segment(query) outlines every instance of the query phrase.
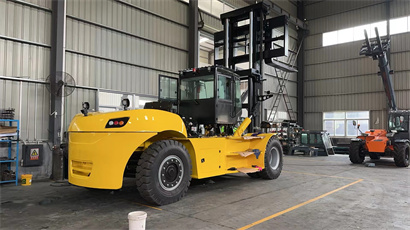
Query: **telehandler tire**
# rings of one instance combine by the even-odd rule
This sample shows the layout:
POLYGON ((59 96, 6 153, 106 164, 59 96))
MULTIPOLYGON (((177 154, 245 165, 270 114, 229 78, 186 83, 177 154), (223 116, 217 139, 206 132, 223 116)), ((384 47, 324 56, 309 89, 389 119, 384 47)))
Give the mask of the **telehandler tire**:
POLYGON ((396 166, 399 167, 408 167, 409 165, 410 146, 409 143, 396 143, 394 146, 394 161, 396 166))
POLYGON ((278 178, 281 173, 283 165, 283 154, 282 147, 279 141, 272 137, 268 142, 266 146, 265 154, 264 163, 265 168, 260 172, 259 173, 261 178, 270 180, 278 178))
POLYGON ((364 150, 362 142, 351 142, 349 150, 349 157, 351 162, 355 164, 360 164, 364 162, 365 156, 364 150))
POLYGON ((192 171, 191 161, 187 150, 181 143, 174 140, 162 140, 151 144, 142 154, 136 169, 137 189, 142 197, 149 202, 158 205, 166 205, 180 200, 186 193, 190 184, 192 171))

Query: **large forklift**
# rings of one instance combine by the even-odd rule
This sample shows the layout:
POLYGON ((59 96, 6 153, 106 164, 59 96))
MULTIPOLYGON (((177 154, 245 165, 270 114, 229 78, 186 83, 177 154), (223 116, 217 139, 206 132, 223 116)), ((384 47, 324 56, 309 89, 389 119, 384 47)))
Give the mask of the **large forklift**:
POLYGON ((372 60, 378 60, 380 71, 380 75, 382 79, 389 107, 388 130, 378 129, 372 129, 363 133, 360 130, 360 124, 356 124, 361 134, 361 135, 351 140, 349 153, 349 157, 352 163, 359 164, 363 163, 366 155, 369 155, 372 160, 380 159, 380 156, 390 156, 394 157, 395 165, 399 167, 409 167, 410 141, 410 136, 409 132, 410 126, 410 110, 400 110, 397 108, 395 95, 390 74, 394 73, 390 69, 389 63, 387 59, 386 54, 390 47, 390 38, 385 38, 381 39, 377 28, 375 28, 376 35, 375 39, 369 40, 366 30, 365 31, 365 41, 362 46, 359 54, 374 58, 372 60))
POLYGON ((276 63, 270 59, 286 55, 288 51, 287 16, 282 16, 277 18, 267 19, 269 7, 264 1, 256 4, 221 15, 224 31, 215 34, 216 49, 223 48, 223 59, 215 59, 216 65, 207 67, 189 69, 180 72, 179 79, 160 79, 160 85, 169 85, 173 87, 160 89, 160 101, 147 104, 144 109, 134 110, 125 110, 130 103, 124 100, 124 111, 101 113, 88 111, 89 105, 85 102, 82 112, 74 117, 69 128, 69 183, 82 187, 113 190, 122 188, 124 175, 132 174, 136 176, 136 184, 140 195, 150 203, 164 205, 178 201, 186 194, 192 178, 199 179, 240 172, 247 173, 250 177, 261 178, 270 180, 278 178, 282 171, 283 159, 282 146, 273 133, 254 132, 254 128, 260 124, 260 103, 273 95, 262 95, 262 86, 263 78, 262 69, 263 63, 276 63), (248 103, 241 101, 240 81, 247 81, 248 103), (249 62, 249 69, 236 70, 235 64, 249 62), (239 125, 242 108, 246 108, 249 114, 239 125), (235 50, 241 45, 246 47, 240 51, 235 50))

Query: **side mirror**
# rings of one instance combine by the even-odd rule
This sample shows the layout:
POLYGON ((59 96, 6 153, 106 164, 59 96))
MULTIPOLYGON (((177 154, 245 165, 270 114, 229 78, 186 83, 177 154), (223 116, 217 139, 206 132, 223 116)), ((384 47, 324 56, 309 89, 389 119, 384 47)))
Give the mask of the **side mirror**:
POLYGON ((90 104, 87 102, 83 102, 82 105, 83 109, 80 111, 85 115, 83 116, 88 116, 88 111, 90 107, 90 104))
POLYGON ((357 124, 355 120, 353 120, 352 124, 353 122, 353 126, 356 126, 357 124))

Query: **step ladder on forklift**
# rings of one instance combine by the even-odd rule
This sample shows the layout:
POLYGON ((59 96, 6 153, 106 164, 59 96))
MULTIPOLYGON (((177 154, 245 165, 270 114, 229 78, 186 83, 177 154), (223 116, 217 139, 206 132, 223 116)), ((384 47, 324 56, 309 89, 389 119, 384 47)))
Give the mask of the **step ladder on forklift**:
POLYGON ((274 120, 277 116, 279 105, 282 97, 285 103, 286 111, 288 115, 290 120, 296 120, 297 118, 292 106, 289 95, 287 90, 286 85, 289 79, 289 73, 296 72, 298 71, 294 67, 299 53, 304 40, 304 37, 303 37, 296 52, 290 49, 290 54, 287 63, 279 62, 281 61, 276 60, 275 64, 270 66, 274 67, 276 76, 278 81, 278 85, 279 89, 276 95, 269 115, 267 118, 268 122, 270 119, 274 120), (278 69, 282 71, 280 77, 278 69))

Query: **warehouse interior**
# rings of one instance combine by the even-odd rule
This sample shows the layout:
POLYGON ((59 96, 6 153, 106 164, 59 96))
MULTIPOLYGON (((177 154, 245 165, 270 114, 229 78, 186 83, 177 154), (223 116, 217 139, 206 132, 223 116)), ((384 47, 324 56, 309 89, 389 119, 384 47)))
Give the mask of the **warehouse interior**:
POLYGON ((1 186, 0 225, 3 229, 157 229, 408 229, 410 225, 410 173, 409 169, 410 143, 410 0, 86 0, 0 0, 0 144, 1 186), (199 83, 194 101, 186 102, 181 92, 188 92, 189 80, 205 76, 205 72, 213 73, 215 81, 199 83), (132 228, 130 214, 135 210, 147 214, 142 227, 132 228), (142 168, 160 166, 154 180, 142 168), (162 190, 166 200, 151 191, 150 183, 162 190), (213 111, 215 124, 200 121, 213 111), (218 115, 229 101, 233 103, 227 114, 218 115), (169 146, 183 155, 166 155, 169 146), (156 164, 153 159, 162 154, 169 157, 156 164), (212 98, 216 98, 212 109, 203 100, 212 98), (97 175, 99 179, 89 182, 82 178, 97 175), (177 164, 161 171, 163 164, 172 164, 177 164), (169 185, 161 183, 162 179, 176 182, 169 185), (230 82, 221 82, 223 73, 230 82), (275 150, 269 159, 268 147, 275 150), (185 180, 168 179, 174 176, 185 180), (249 75, 240 75, 249 70, 249 75))

